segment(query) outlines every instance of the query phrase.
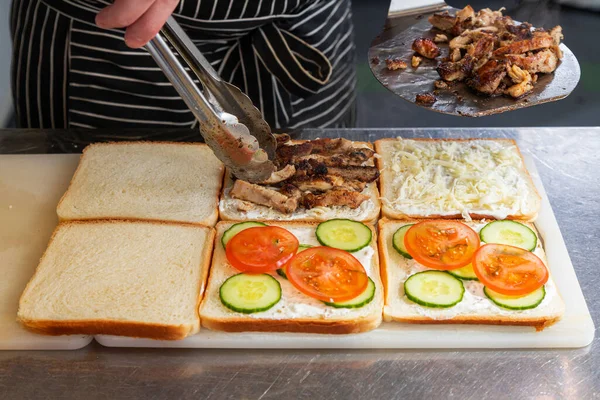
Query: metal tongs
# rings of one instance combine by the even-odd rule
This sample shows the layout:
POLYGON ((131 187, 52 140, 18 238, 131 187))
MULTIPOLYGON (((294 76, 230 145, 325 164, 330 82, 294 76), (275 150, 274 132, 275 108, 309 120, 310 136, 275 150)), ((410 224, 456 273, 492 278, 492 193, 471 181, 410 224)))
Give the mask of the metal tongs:
POLYGON ((170 16, 161 31, 146 45, 147 49, 198 120, 201 133, 205 141, 219 159, 230 169, 236 177, 251 182, 259 182, 267 179, 276 168, 272 161, 275 157, 276 141, 269 126, 251 100, 235 86, 223 81, 214 69, 175 20, 170 16), (191 76, 172 50, 170 44, 190 68, 191 76), (202 90, 195 84, 193 76, 197 77, 202 86, 202 90))

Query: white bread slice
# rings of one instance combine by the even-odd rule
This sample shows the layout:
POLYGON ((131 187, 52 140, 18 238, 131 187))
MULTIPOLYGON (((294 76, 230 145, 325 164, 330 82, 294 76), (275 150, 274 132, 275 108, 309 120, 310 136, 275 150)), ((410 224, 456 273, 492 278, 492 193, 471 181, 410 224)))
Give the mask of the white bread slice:
MULTIPOLYGON (((242 314, 231 310, 222 305, 219 295, 219 290, 224 280, 240 272, 228 263, 220 238, 222 234, 233 224, 228 222, 219 222, 216 228, 217 233, 213 259, 208 285, 200 309, 200 313, 202 326, 210 329, 231 332, 255 331, 342 334, 364 332, 374 329, 379 326, 382 320, 383 294, 383 287, 380 279, 375 230, 372 226, 373 238, 371 245, 355 254, 375 284, 376 290, 374 299, 364 307, 353 309, 339 309, 328 306, 317 300, 301 293, 284 278, 275 273, 271 274, 281 283, 282 297, 276 305, 267 311, 251 314, 242 314)), ((268 224, 285 228, 296 234, 301 244, 319 245, 314 234, 317 224, 288 222, 284 223, 275 222, 268 224)))
POLYGON ((198 225, 135 221, 99 220, 80 222, 63 222, 57 227, 34 275, 24 290, 19 303, 18 318, 25 327, 33 332, 50 335, 79 334, 106 334, 166 340, 182 339, 200 329, 198 306, 204 290, 214 239, 214 229, 198 225))
MULTIPOLYGON (((534 309, 519 311, 506 310, 497 306, 486 298, 482 291, 484 286, 478 281, 463 281, 465 292, 463 299, 458 305, 445 309, 439 309, 424 307, 412 302, 406 298, 404 291, 404 283, 411 274, 429 269, 412 260, 408 260, 397 252, 392 246, 392 235, 403 225, 418 222, 417 220, 393 221, 385 219, 379 220, 379 246, 382 280, 385 287, 385 293, 384 320, 414 323, 439 324, 476 324, 499 325, 515 325, 532 326, 539 330, 551 325, 559 320, 564 313, 565 307, 557 288, 551 277, 546 285, 546 296, 542 303, 534 309)), ((538 240, 538 246, 534 252, 548 265, 542 245, 542 240, 538 240)), ((478 231, 488 222, 484 221, 473 221, 469 222, 461 221, 478 231)), ((532 223, 524 223, 529 227, 540 237, 532 223)))
POLYGON ((432 218, 513 219, 531 221, 537 217, 541 203, 541 199, 527 170, 516 142, 510 139, 383 139, 375 142, 375 148, 380 157, 376 160, 381 171, 380 184, 382 203, 382 216, 392 219, 432 218), (503 186, 511 191, 511 196, 505 195, 509 190, 502 191, 503 186), (421 164, 428 170, 424 171, 417 166, 421 164), (456 167, 455 160, 459 169, 453 169, 451 164, 456 167), (403 158, 405 160, 401 166, 399 161, 403 158), (414 161, 414 167, 407 164, 414 161), (483 182, 487 179, 494 179, 488 182, 483 182))
MULTIPOLYGON (((301 208, 290 214, 286 214, 265 206, 252 204, 251 210, 245 211, 238 208, 241 201, 230 197, 229 194, 234 182, 229 172, 226 173, 219 205, 220 220, 233 221, 251 221, 255 220, 268 221, 318 222, 336 218, 343 218, 368 223, 375 223, 380 214, 381 206, 378 188, 375 182, 368 184, 361 194, 367 195, 369 199, 361 204, 356 210, 346 206, 318 207, 308 210, 301 208)), ((367 142, 354 142, 354 146, 361 147, 373 148, 372 144, 367 142)), ((293 143, 301 143, 305 141, 294 140, 293 143)))
POLYGON ((58 204, 57 211, 60 220, 123 219, 152 220, 193 223, 214 226, 218 217, 217 205, 224 171, 224 167, 206 144, 151 142, 118 142, 93 144, 85 148, 79 164, 68 189, 58 204))

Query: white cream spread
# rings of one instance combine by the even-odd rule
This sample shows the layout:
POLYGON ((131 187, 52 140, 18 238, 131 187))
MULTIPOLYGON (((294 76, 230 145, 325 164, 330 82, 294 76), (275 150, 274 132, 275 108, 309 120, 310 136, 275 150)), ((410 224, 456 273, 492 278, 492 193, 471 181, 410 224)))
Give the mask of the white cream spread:
POLYGON ((449 215, 460 214, 468 220, 470 214, 490 215, 497 219, 504 219, 508 215, 534 215, 539 207, 539 198, 527 174, 517 147, 512 142, 506 141, 479 140, 467 141, 419 141, 399 138, 393 145, 391 160, 385 160, 384 171, 394 178, 387 182, 383 200, 384 204, 407 215, 449 215))
MULTIPOLYGON (((311 209, 298 208, 294 213, 289 214, 285 214, 271 208, 264 206, 253 204, 251 209, 247 211, 240 211, 240 200, 231 198, 229 194, 231 190, 231 184, 224 189, 224 194, 219 203, 219 209, 222 214, 234 213, 243 215, 246 220, 263 220, 286 221, 307 220, 307 219, 323 221, 342 216, 348 219, 363 221, 369 220, 371 216, 378 206, 372 199, 368 199, 355 209, 345 206, 316 207, 311 209)), ((369 196, 372 183, 366 186, 362 193, 369 196)))
MULTIPOLYGON (((368 307, 354 309, 336 308, 326 305, 322 302, 300 292, 286 279, 273 272, 272 276, 279 281, 282 291, 282 296, 279 302, 269 310, 251 314, 239 314, 241 316, 258 319, 286 319, 317 318, 324 319, 343 316, 351 313, 359 318, 361 313, 367 314, 371 312, 368 307)), ((378 278, 374 281, 379 282, 378 271, 373 271, 372 262, 375 252, 372 246, 368 246, 352 254, 363 266, 367 274, 371 277, 375 274, 378 278)), ((319 246, 315 233, 315 227, 304 227, 292 228, 283 226, 298 238, 300 243, 315 246, 319 246)), ((218 289, 225 279, 239 272, 228 264, 223 254, 225 266, 227 272, 214 286, 217 292, 215 296, 218 302, 218 289)), ((375 301, 382 298, 382 288, 378 283, 375 301)), ((238 314, 228 309, 227 308, 226 313, 238 314)), ((219 247, 216 251, 224 252, 219 247)), ((220 307, 225 307, 220 303, 220 307)))
MULTIPOLYGON (((507 310, 496 305, 487 298, 483 291, 484 285, 478 281, 462 281, 465 288, 463 299, 457 304, 449 308, 430 308, 419 305, 409 300, 404 293, 404 283, 408 277, 418 272, 429 270, 429 268, 425 267, 414 260, 409 260, 396 253, 392 247, 392 251, 397 255, 392 258, 399 263, 393 263, 387 268, 402 268, 406 273, 400 280, 393 282, 391 288, 396 287, 404 309, 415 315, 419 315, 435 319, 450 319, 459 316, 467 316, 498 314, 506 316, 540 314, 540 310, 552 302, 557 293, 556 287, 551 278, 545 285, 546 295, 541 304, 535 308, 527 310, 507 310)), ((534 253, 543 260, 545 259, 544 252, 539 239, 534 253)), ((487 223, 468 224, 478 233, 487 223)))

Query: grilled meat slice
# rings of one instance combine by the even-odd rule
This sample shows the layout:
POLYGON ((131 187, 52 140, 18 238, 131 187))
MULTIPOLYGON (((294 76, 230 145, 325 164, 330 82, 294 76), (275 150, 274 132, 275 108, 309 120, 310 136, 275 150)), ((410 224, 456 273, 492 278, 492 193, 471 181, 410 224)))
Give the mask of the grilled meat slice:
POLYGON ((471 73, 474 67, 476 60, 468 54, 457 62, 453 62, 449 61, 440 63, 437 69, 440 76, 446 81, 461 81, 468 77, 471 73))
POLYGON ((311 142, 305 142, 300 144, 284 145, 278 146, 276 150, 276 163, 279 167, 283 167, 289 163, 295 157, 299 157, 309 155, 313 149, 313 146, 311 142))
POLYGON ((371 166, 348 166, 343 168, 329 167, 328 170, 328 175, 331 175, 341 177, 345 180, 355 180, 365 182, 373 182, 379 177, 380 173, 377 167, 371 166))
POLYGON ((318 207, 337 206, 347 206, 353 209, 358 208, 364 201, 368 200, 368 196, 367 196, 355 191, 351 191, 344 188, 336 188, 325 193, 316 195, 311 193, 308 193, 303 196, 301 202, 303 206, 307 209, 318 207))
POLYGON ((461 60, 462 56, 460 49, 456 48, 451 52, 450 57, 450 61, 455 62, 457 62, 461 60))
POLYGON ((558 67, 558 57, 552 50, 548 49, 534 53, 531 55, 526 55, 508 54, 503 57, 512 64, 515 65, 532 73, 551 73, 558 67))
POLYGON ((370 149, 361 149, 353 152, 333 155, 329 157, 321 155, 310 155, 292 160, 297 169, 308 171, 317 169, 319 170, 313 173, 320 174, 326 174, 327 170, 322 170, 322 166, 327 167, 361 166, 373 156, 374 152, 370 149))
POLYGON ((292 213, 298 208, 298 198, 291 198, 271 189, 258 185, 249 183, 239 179, 235 181, 229 195, 233 198, 244 200, 253 203, 266 206, 277 210, 283 213, 292 213))
POLYGON ((504 29, 510 34, 503 37, 504 40, 519 41, 531 39, 533 36, 532 29, 531 31, 532 25, 528 23, 523 23, 519 25, 504 25, 504 29))
POLYGON ((543 35, 531 38, 531 39, 514 42, 505 46, 499 48, 494 51, 493 55, 496 57, 501 57, 507 54, 521 54, 536 50, 545 49, 550 47, 554 45, 554 39, 548 34, 543 35))
POLYGON ((433 59, 437 57, 440 53, 440 49, 431 39, 425 38, 418 38, 413 42, 412 46, 412 50, 416 52, 420 55, 426 58, 433 59))
POLYGON ((344 181, 342 177, 338 176, 324 175, 320 175, 318 176, 301 176, 290 179, 289 183, 297 187, 300 191, 305 192, 305 191, 314 192, 323 192, 331 190, 334 187, 343 185, 344 181))
POLYGON ((477 60, 474 66, 473 70, 476 71, 483 65, 491 58, 495 43, 495 39, 491 35, 486 35, 478 40, 473 44, 469 45, 467 49, 467 54, 477 60))
POLYGON ((496 94, 500 84, 507 73, 507 62, 503 60, 488 60, 473 76, 473 77, 467 80, 467 84, 472 88, 482 93, 490 95, 496 94))
POLYGON ((438 13, 434 14, 428 18, 428 21, 435 27, 443 31, 449 32, 453 28, 457 21, 457 17, 449 15, 450 14, 446 11, 442 13, 438 13))
POLYGON ((259 184, 269 185, 278 183, 286 180, 291 177, 295 174, 296 170, 295 166, 291 164, 288 164, 280 170, 273 172, 270 177, 266 180, 259 184))
POLYGON ((312 149, 311 154, 321 154, 330 155, 338 153, 345 153, 350 151, 355 150, 352 141, 343 138, 339 138, 331 139, 326 138, 322 139, 317 139, 310 142, 312 145, 312 149))

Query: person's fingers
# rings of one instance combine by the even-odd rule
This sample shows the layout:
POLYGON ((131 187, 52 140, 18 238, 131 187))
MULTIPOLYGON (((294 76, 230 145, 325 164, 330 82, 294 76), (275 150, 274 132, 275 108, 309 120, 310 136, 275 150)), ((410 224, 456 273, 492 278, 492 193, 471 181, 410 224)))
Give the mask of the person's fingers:
POLYGON ((123 28, 132 24, 142 16, 157 0, 116 0, 113 4, 106 7, 98 13, 95 20, 97 25, 101 28, 107 29, 118 28, 123 28))
POLYGON ((125 41, 128 46, 132 48, 136 48, 144 46, 149 41, 158 33, 168 18, 173 12, 180 0, 156 0, 146 12, 140 18, 127 28, 125 36, 125 41))

